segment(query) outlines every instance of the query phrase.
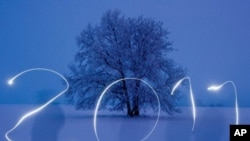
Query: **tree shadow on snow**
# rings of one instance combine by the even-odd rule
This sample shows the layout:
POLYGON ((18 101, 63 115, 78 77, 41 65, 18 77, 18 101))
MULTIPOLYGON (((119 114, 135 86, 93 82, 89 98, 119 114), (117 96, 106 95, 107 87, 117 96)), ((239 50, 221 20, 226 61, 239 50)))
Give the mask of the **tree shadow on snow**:
POLYGON ((166 131, 167 137, 169 137, 174 140, 181 140, 185 139, 187 141, 224 141, 229 140, 229 126, 231 121, 232 123, 232 120, 228 118, 228 113, 224 112, 225 111, 224 109, 212 108, 201 108, 197 110, 197 114, 196 123, 194 130, 195 131, 191 131, 192 125, 192 119, 191 114, 189 118, 190 119, 177 121, 173 123, 167 123, 170 124, 175 124, 173 125, 169 125, 166 131), (173 128, 168 128, 170 127, 175 127, 173 128))
POLYGON ((58 141, 58 134, 63 126, 65 121, 65 118, 64 114, 62 110, 59 106, 55 104, 56 105, 51 105, 47 107, 39 113, 34 117, 34 122, 31 133, 31 141, 58 141))
POLYGON ((143 139, 151 130, 155 123, 156 119, 157 118, 147 117, 132 117, 134 118, 126 117, 128 118, 123 118, 123 120, 121 122, 119 134, 119 141, 139 141, 143 139))

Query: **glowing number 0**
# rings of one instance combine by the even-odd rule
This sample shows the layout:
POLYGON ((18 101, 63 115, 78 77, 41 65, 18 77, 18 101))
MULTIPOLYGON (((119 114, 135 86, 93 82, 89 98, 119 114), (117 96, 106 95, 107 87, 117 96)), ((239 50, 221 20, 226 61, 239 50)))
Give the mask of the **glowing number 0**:
POLYGON ((8 83, 9 85, 13 85, 14 81, 15 81, 15 79, 24 74, 28 72, 35 71, 46 71, 51 72, 57 75, 63 79, 65 81, 66 85, 66 89, 65 89, 57 95, 51 99, 43 105, 29 112, 22 116, 19 120, 15 125, 15 126, 5 133, 5 137, 8 141, 12 141, 8 135, 18 127, 24 120, 33 115, 37 113, 42 110, 55 100, 63 94, 69 89, 69 84, 66 78, 61 74, 53 70, 44 68, 31 68, 33 69, 29 69, 24 71, 20 73, 19 73, 9 80, 8 83))
POLYGON ((96 121, 98 111, 100 104, 101 101, 103 97, 109 88, 111 87, 115 84, 121 81, 130 80, 135 80, 143 82, 145 84, 152 90, 156 97, 158 102, 158 114, 157 119, 151 131, 142 139, 140 140, 142 141, 146 140, 152 133, 155 129, 157 125, 160 115, 161 108, 160 107, 160 101, 158 96, 156 92, 152 87, 152 86, 145 81, 141 79, 135 78, 122 78, 124 79, 119 79, 113 82, 106 87, 101 94, 98 100, 95 108, 93 122, 95 135, 97 140, 100 141, 100 140, 98 136, 97 129, 97 119, 96 121))

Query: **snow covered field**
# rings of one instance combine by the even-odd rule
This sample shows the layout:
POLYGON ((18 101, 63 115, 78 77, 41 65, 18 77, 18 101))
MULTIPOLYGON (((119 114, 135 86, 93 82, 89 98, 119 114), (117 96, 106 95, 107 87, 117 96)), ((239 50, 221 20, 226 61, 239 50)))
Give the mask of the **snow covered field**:
MULTIPOLYGON (((52 105, 40 113, 30 118, 21 124, 17 129, 10 133, 10 137, 15 141, 96 141, 96 140, 93 128, 93 119, 92 112, 76 111, 72 107, 64 105, 52 105)), ((190 108, 182 108, 182 113, 173 115, 173 116, 162 115, 156 128, 152 135, 145 141, 229 141, 229 125, 235 123, 235 117, 234 108, 202 107, 197 108, 197 117, 195 131, 191 132, 192 124, 192 114, 190 108)), ((155 115, 132 118, 127 118, 125 113, 120 113, 100 112, 97 125, 100 141, 139 141, 146 136, 148 132, 152 129, 156 119, 155 115)), ((31 105, 0 105, 1 118, 0 119, 0 141, 6 141, 4 135, 7 130, 14 126, 14 125, 21 115, 37 106, 31 105)), ((240 124, 250 124, 250 108, 240 108, 240 124)))

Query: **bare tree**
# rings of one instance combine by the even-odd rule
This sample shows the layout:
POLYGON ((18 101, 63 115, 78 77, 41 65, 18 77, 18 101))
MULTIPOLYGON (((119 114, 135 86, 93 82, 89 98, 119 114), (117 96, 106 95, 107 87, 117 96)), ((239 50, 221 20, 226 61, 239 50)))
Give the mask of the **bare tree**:
MULTIPOLYGON (((85 28, 77 38, 78 51, 75 57, 75 61, 69 66, 71 73, 68 77, 71 86, 67 94, 67 97, 70 103, 76 105, 77 109, 93 109, 100 94, 106 86, 115 80, 128 77, 132 77, 144 80, 151 84, 155 89, 159 96, 162 110, 169 113, 175 111, 175 107, 174 105, 176 98, 171 96, 170 95, 171 88, 175 82, 185 75, 185 70, 179 66, 169 57, 169 53, 173 51, 173 47, 168 38, 168 34, 167 30, 163 28, 163 24, 151 18, 145 18, 142 16, 135 18, 124 17, 118 10, 109 10, 102 16, 100 24, 94 26, 90 24, 85 28)), ((107 108, 111 110, 127 110, 127 114, 130 116, 136 116, 140 114, 140 110, 146 110, 150 108, 157 110, 157 100, 151 89, 139 81, 131 80, 125 80, 111 88, 102 101, 101 108, 107 108)))

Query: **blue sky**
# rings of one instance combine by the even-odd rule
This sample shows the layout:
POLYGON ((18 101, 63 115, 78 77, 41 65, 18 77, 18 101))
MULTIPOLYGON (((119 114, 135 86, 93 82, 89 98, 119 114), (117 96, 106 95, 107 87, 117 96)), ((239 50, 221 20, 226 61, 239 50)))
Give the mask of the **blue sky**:
MULTIPOLYGON (((188 76, 191 77, 193 89, 196 99, 199 103, 233 105, 233 87, 229 85, 225 86, 221 91, 214 94, 207 92, 206 87, 212 84, 218 84, 228 80, 233 80, 237 87, 239 98, 240 106, 250 106, 250 90, 249 85, 250 73, 250 25, 250 2, 246 0, 233 1, 231 0, 206 0, 202 1, 196 0, 187 1, 181 0, 146 0, 129 0, 125 2, 113 0, 100 1, 94 0, 78 0, 72 1, 60 0, 50 1, 48 0, 35 2, 31 0, 15 1, 8 1, 0 0, 0 103, 30 103, 38 100, 38 93, 50 93, 50 96, 61 91, 64 87, 61 83, 61 79, 47 72, 33 72, 19 78, 15 85, 9 87, 6 83, 7 79, 19 72, 34 67, 44 67, 56 70, 64 74, 69 73, 68 65, 73 59, 77 49, 75 38, 88 23, 98 23, 103 13, 109 9, 120 9, 123 14, 132 17, 143 15, 146 17, 152 17, 163 22, 165 27, 169 29, 170 35, 169 36, 178 51, 174 52, 172 56, 177 62, 188 69, 188 76)), ((188 90, 184 89, 183 94, 188 96, 188 90)))

